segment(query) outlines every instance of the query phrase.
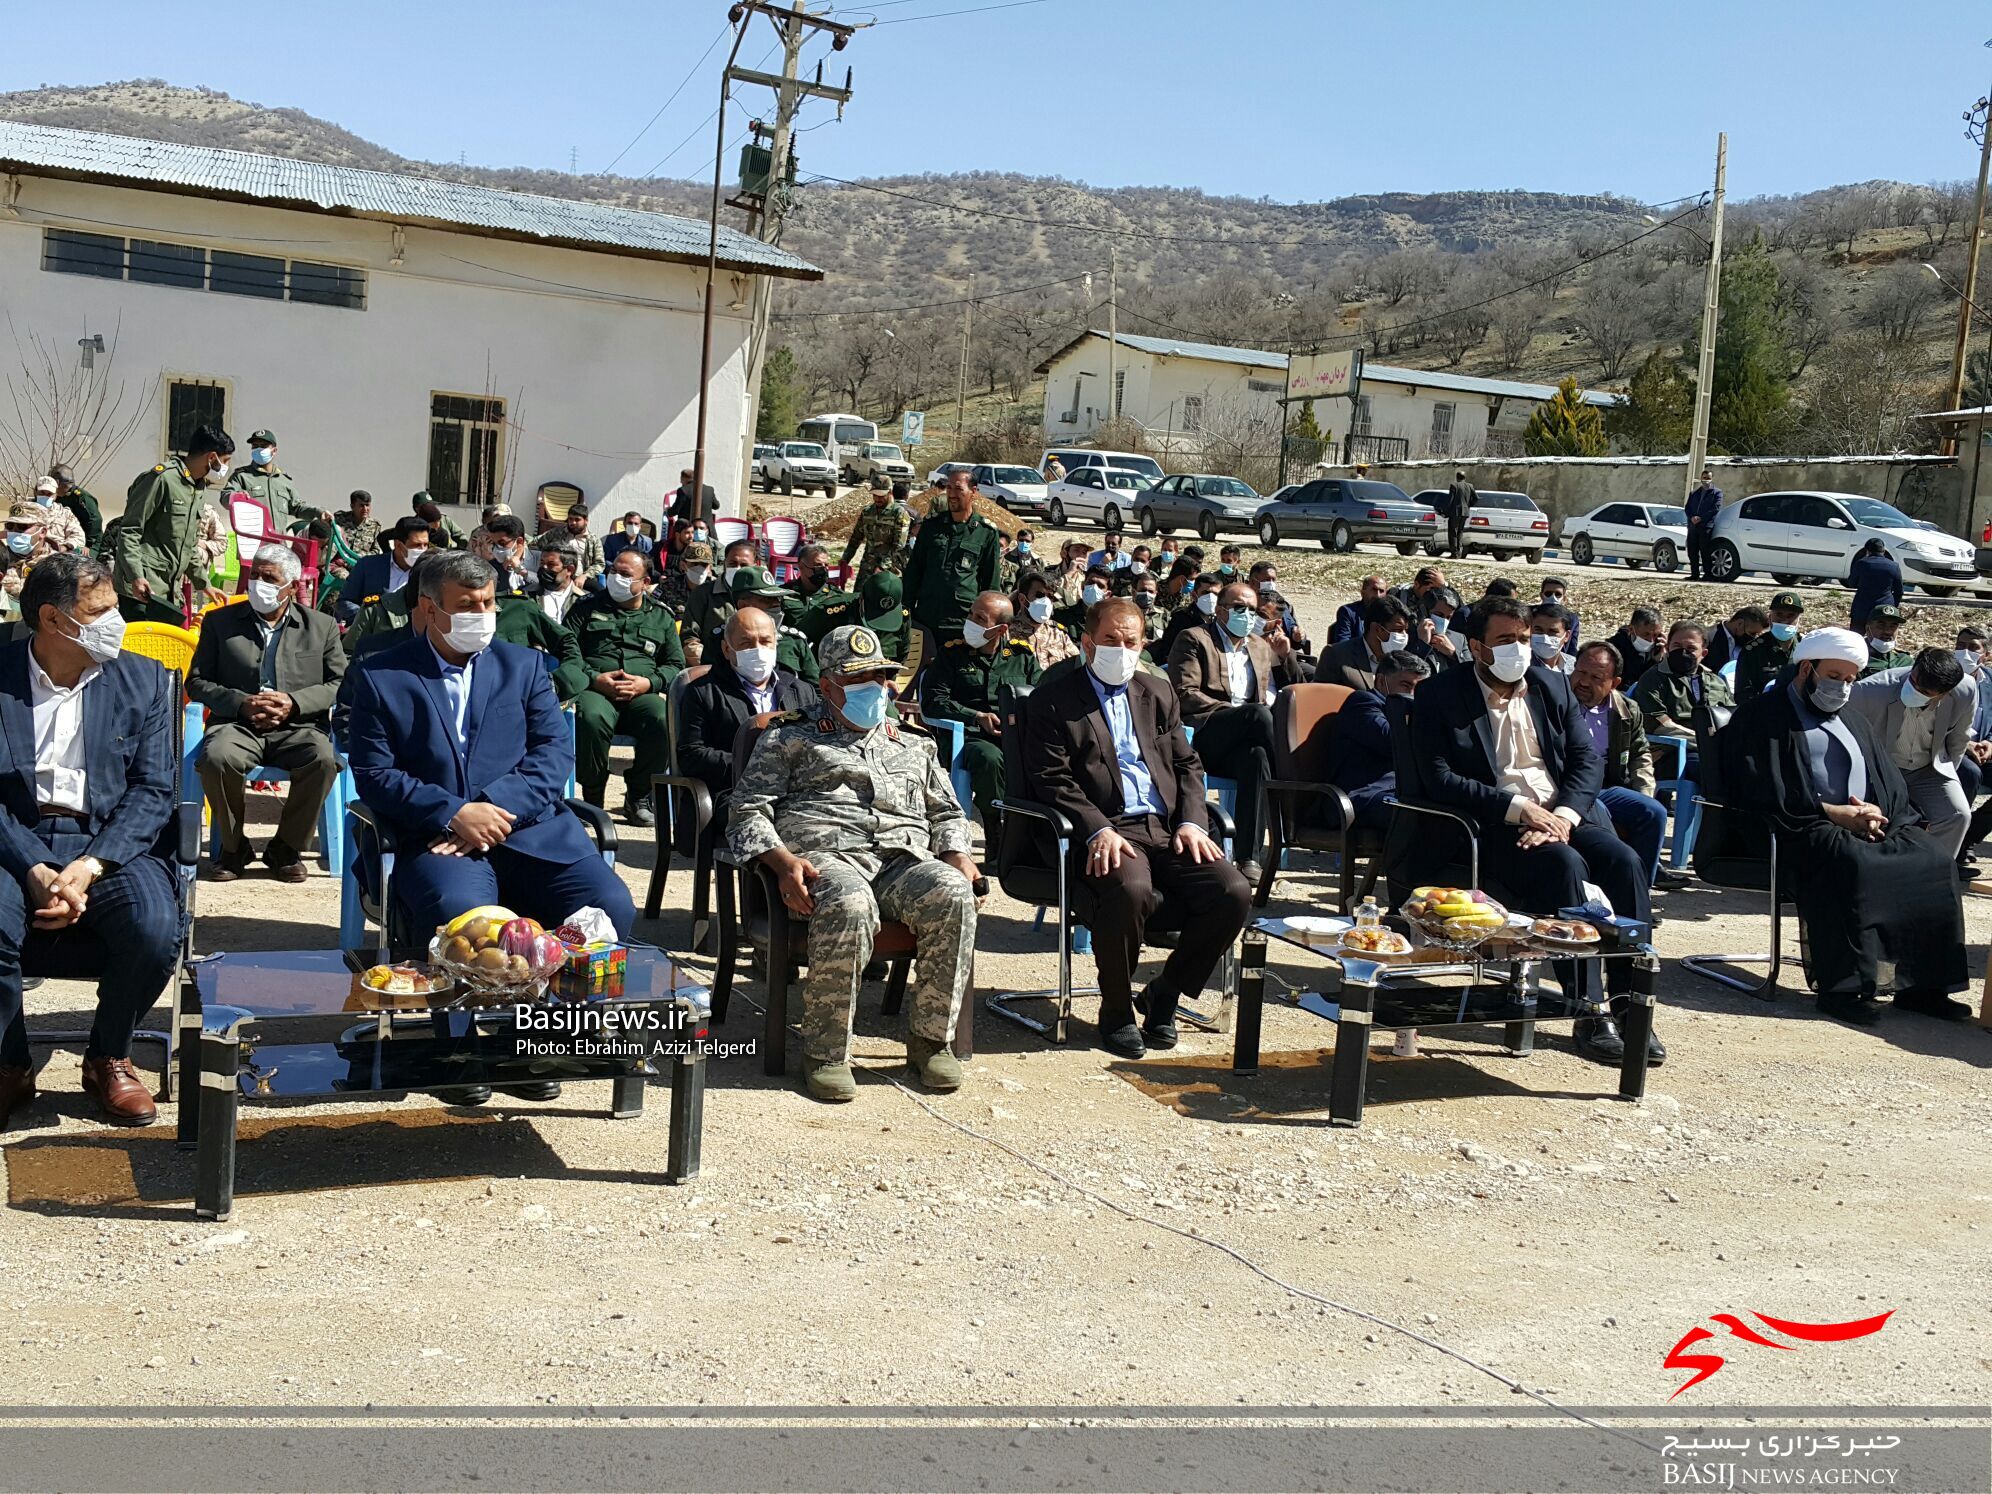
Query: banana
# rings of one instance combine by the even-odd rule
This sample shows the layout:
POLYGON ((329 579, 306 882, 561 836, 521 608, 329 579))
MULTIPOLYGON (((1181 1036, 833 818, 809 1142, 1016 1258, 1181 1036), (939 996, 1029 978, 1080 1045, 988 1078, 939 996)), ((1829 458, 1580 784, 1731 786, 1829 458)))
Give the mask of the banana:
POLYGON ((509 910, 499 905, 484 905, 470 910, 458 916, 446 925, 444 931, 446 935, 454 935, 464 932, 467 927, 474 923, 487 920, 495 920, 500 923, 509 922, 515 915, 509 910))

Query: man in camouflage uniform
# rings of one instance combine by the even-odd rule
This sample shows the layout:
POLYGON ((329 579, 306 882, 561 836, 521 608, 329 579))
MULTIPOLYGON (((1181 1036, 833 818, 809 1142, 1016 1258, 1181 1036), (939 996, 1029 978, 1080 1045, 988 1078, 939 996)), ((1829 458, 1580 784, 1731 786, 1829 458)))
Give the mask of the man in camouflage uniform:
POLYGON ((860 583, 881 569, 903 572, 907 558, 911 515, 905 505, 895 500, 885 477, 875 474, 870 483, 871 506, 860 514, 854 525, 840 563, 849 567, 853 555, 862 549, 864 555, 856 575, 860 583))
POLYGON ((749 566, 736 570, 731 583, 731 594, 734 610, 755 607, 768 612, 777 626, 777 664, 813 684, 818 676, 818 664, 811 642, 802 632, 785 621, 793 593, 777 585, 758 567, 749 566))
POLYGON ((802 1024, 805 1086, 816 1099, 842 1102, 856 1096, 848 1049, 857 994, 882 918, 909 925, 918 944, 908 1012, 908 1061, 930 1091, 958 1089, 963 1071, 949 1047, 973 963, 977 915, 970 833, 930 740, 901 730, 887 718, 886 685, 896 672, 877 636, 863 626, 833 629, 820 647, 822 705, 815 711, 790 713, 761 736, 733 792, 729 844, 736 857, 758 859, 774 871, 780 897, 794 915, 810 919, 802 1024))
POLYGON ((650 598, 650 557, 626 548, 608 570, 604 590, 579 601, 568 613, 567 625, 576 638, 590 684, 576 699, 576 777, 584 799, 599 806, 603 802, 613 737, 620 733, 634 737, 635 757, 625 781, 625 815, 632 825, 653 825, 652 788, 654 776, 668 771, 668 686, 685 668, 676 621, 667 609, 650 598))
POLYGON ((970 778, 973 803, 984 824, 986 846, 997 845, 1000 831, 995 801, 1003 796, 1005 778, 1000 710, 1003 687, 1035 686, 1042 672, 1030 643, 1008 637, 1013 611, 1011 599, 1000 591, 990 591, 978 596, 964 624, 964 636, 945 643, 926 679, 922 709, 923 718, 957 721, 963 725, 962 763, 970 778))
POLYGON ((181 582, 191 582, 197 591, 208 590, 209 562, 202 550, 202 510, 207 501, 202 488, 211 474, 225 472, 235 444, 225 432, 200 426, 189 435, 186 459, 165 462, 136 477, 128 489, 126 507, 112 550, 112 567, 122 615, 129 621, 184 622, 181 582))
POLYGON ((276 461, 276 439, 272 431, 264 429, 251 434, 250 463, 231 471, 224 491, 241 491, 269 507, 277 533, 289 533, 322 516, 321 511, 300 501, 292 476, 278 468, 276 461))
POLYGON ((751 541, 742 539, 728 544, 722 553, 722 565, 716 569, 711 567, 709 554, 698 561, 687 560, 687 576, 691 583, 683 616, 682 638, 687 642, 697 641, 703 653, 712 658, 718 658, 723 630, 733 611, 731 579, 741 571, 754 566, 754 548, 751 541), (703 566, 707 575, 702 580, 695 574, 703 566))
POLYGON ((662 552, 653 558, 663 566, 662 574, 653 588, 653 594, 658 602, 668 608, 676 618, 683 618, 694 587, 703 584, 711 573, 712 547, 703 541, 687 544, 677 557, 669 557, 662 552), (694 565, 701 568, 695 581, 688 573, 694 565))
MULTIPOLYGON (((349 508, 334 513, 332 521, 338 532, 341 543, 356 559, 379 552, 380 522, 372 518, 372 497, 366 490, 354 490, 349 496, 349 508)), ((330 569, 334 575, 344 576, 351 566, 335 549, 330 569)))

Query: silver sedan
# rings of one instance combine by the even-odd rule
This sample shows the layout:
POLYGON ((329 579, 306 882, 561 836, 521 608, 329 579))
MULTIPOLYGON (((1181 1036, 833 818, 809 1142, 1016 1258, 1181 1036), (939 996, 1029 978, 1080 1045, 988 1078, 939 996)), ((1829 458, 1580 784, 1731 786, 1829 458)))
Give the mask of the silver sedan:
POLYGON ((1247 484, 1233 476, 1186 474, 1164 477, 1151 488, 1139 507, 1138 516, 1142 533, 1151 536, 1181 528, 1193 529, 1207 542, 1224 532, 1252 533, 1263 497, 1247 484))

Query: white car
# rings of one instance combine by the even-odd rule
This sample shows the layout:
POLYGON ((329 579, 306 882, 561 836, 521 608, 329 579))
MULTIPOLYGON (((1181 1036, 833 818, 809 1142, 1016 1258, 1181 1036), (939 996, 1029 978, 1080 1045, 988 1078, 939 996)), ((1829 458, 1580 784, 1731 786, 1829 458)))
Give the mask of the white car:
POLYGON ((1087 466, 1071 472, 1065 479, 1047 486, 1047 519, 1052 528, 1066 527, 1071 516, 1099 521, 1107 530, 1123 530, 1129 514, 1138 513, 1142 499, 1153 483, 1146 473, 1117 468, 1087 466))
MULTIPOLYGON (((1497 560, 1525 559, 1529 564, 1538 564, 1549 541, 1550 522, 1533 499, 1524 493, 1478 490, 1462 537, 1466 551, 1480 550, 1497 560)), ((1419 492, 1412 500, 1435 512, 1443 512, 1446 490, 1431 489, 1419 492)), ((1438 520, 1436 538, 1426 542, 1427 554, 1439 555, 1445 538, 1444 520, 1438 520)))
POLYGON ((978 464, 971 468, 971 476, 980 494, 1015 514, 1036 516, 1045 515, 1048 497, 1047 484, 1042 473, 1036 469, 1024 466, 999 464, 978 464))
POLYGON ((1146 475, 1153 481, 1159 481, 1164 474, 1160 465, 1151 457, 1137 453, 1119 452, 1079 447, 1045 448, 1037 465, 1041 471, 1048 469, 1051 460, 1056 457, 1068 474, 1082 467, 1113 467, 1146 475))
POLYGON ((1618 558, 1634 570, 1650 562, 1656 572, 1670 573, 1676 570, 1687 549, 1687 517, 1684 507, 1634 502, 1603 503, 1585 515, 1567 517, 1562 521, 1560 543, 1575 564, 1590 565, 1594 559, 1618 558))
POLYGON ((770 460, 779 455, 779 447, 775 444, 758 442, 754 445, 749 474, 749 486, 750 490, 758 486, 765 488, 770 486, 767 465, 770 460))
POLYGON ((819 489, 828 497, 836 497, 837 473, 823 446, 815 442, 787 441, 780 444, 778 452, 761 463, 764 486, 777 487, 785 496, 797 490, 819 489))
POLYGON ((1883 501, 1859 494, 1818 491, 1788 491, 1753 495, 1724 506, 1715 519, 1708 560, 1710 579, 1725 583, 1748 571, 1769 572, 1779 584, 1792 585, 1805 578, 1844 584, 1851 562, 1869 540, 1881 539, 1901 569, 1904 580, 1936 596, 1947 596, 1978 580, 1971 545, 1927 527, 1883 501))

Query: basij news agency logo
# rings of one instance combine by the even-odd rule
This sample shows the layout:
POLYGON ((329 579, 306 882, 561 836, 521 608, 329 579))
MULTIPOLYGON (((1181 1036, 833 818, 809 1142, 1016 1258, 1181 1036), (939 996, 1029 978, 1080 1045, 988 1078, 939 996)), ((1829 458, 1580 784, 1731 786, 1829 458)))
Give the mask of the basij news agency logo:
MULTIPOLYGON (((1877 1334, 1892 1315, 1893 1309, 1874 1316, 1841 1322, 1814 1323, 1777 1318, 1753 1311, 1747 1315, 1765 1326, 1756 1329, 1734 1313, 1712 1313, 1708 1321, 1720 1325, 1733 1340, 1763 1349, 1790 1352, 1802 1345, 1844 1342, 1877 1334), (1796 1342, 1779 1342, 1779 1337, 1796 1342)), ((1671 1400, 1714 1376, 1729 1360, 1712 1350, 1717 1347, 1734 1351, 1734 1345, 1722 1342, 1713 1330, 1698 1325, 1684 1334, 1663 1359, 1663 1368, 1693 1372, 1673 1393, 1671 1400), (1689 1352, 1696 1344, 1711 1343, 1711 1350, 1689 1352)))

